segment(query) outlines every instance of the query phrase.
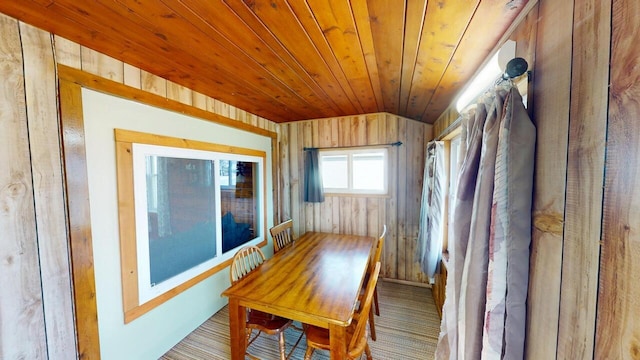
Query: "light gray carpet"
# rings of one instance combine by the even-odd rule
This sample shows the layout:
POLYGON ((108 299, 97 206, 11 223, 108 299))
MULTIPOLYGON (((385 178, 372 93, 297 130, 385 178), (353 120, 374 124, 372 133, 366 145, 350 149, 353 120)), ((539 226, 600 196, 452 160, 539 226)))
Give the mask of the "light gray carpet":
MULTIPOLYGON (((373 358, 383 360, 433 360, 440 326, 440 322, 430 289, 383 281, 379 281, 378 288, 381 315, 375 317, 377 341, 368 340, 373 358)), ((164 355, 160 360, 193 360, 216 359, 226 360, 230 358, 228 316, 228 308, 224 307, 164 355)), ((277 337, 261 335, 249 348, 250 353, 266 360, 278 358, 278 350, 277 337)), ((298 331, 290 328, 286 332, 287 353, 300 335, 298 331)), ((294 360, 303 359, 306 346, 304 337, 290 358, 294 360)), ((329 359, 328 352, 315 351, 313 359, 329 359)))

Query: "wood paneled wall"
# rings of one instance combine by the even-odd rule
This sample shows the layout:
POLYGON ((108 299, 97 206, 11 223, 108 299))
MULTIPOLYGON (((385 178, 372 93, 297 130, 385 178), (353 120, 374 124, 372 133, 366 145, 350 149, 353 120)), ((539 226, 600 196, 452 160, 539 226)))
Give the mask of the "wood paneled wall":
MULTIPOLYGON (((47 347, 43 304, 50 288, 41 290, 40 263, 37 236, 37 217, 34 201, 37 192, 40 201, 44 189, 33 179, 40 166, 54 170, 54 176, 59 176, 59 169, 51 169, 53 159, 38 149, 32 166, 28 140, 30 131, 37 131, 34 126, 30 128, 27 122, 27 111, 25 100, 28 91, 36 91, 30 82, 28 90, 23 79, 23 62, 33 63, 38 61, 30 51, 23 57, 21 45, 20 26, 9 18, 0 17, 0 75, 2 82, 0 89, 0 151, 3 155, 0 159, 0 202, 2 209, 0 213, 0 227, 2 231, 0 238, 0 286, 1 290, 0 301, 0 357, 10 359, 26 358, 41 359, 46 357, 47 347), (14 346, 20 342, 29 343, 26 347, 14 346)), ((46 269, 53 271, 44 275, 57 278, 64 277, 64 269, 50 269, 60 258, 46 251, 42 260, 46 269)), ((55 216, 44 223, 54 226, 65 219, 55 216)), ((74 333, 69 321, 61 323, 66 333, 74 333)), ((60 310, 68 312, 70 303, 67 298, 61 305, 66 306, 60 310)), ((62 231, 55 238, 64 237, 64 228, 57 228, 62 231)), ((30 45, 38 39, 28 38, 30 45)), ((38 117, 33 123, 44 120, 38 117)), ((52 71, 51 66, 43 71, 52 71)), ((38 206, 37 210, 46 210, 38 206)))
POLYGON ((598 265, 600 246, 603 183, 607 125, 607 109, 611 8, 611 3, 598 1, 580 1, 558 2, 545 0, 540 2, 533 88, 534 118, 538 131, 536 163, 533 230, 528 312, 527 359, 593 359, 596 314, 598 265))
POLYGON ((538 24, 536 54, 536 62, 533 71, 533 83, 534 119, 537 129, 536 168, 535 172, 532 239, 531 246, 529 294, 527 312, 528 320, 527 333, 527 359, 555 359, 557 350, 560 295, 561 283, 562 245, 563 241, 566 181, 570 85, 571 73, 571 24, 573 3, 554 4, 548 1, 541 1, 538 13, 538 24))
MULTIPOLYGON (((638 120, 640 113, 637 98, 640 93, 640 52, 635 44, 640 26, 640 4, 631 0, 599 1, 595 0, 559 2, 551 0, 539 0, 539 6, 526 21, 536 31, 518 39, 518 47, 526 37, 530 44, 535 44, 533 80, 529 89, 529 102, 537 131, 533 218, 526 348, 526 359, 640 359, 640 328, 635 320, 640 314, 640 284, 637 280, 640 257, 639 204, 640 144, 638 120)), ((440 130, 446 126, 436 124, 440 130)))
POLYGON ((282 197, 281 220, 293 219, 295 237, 307 231, 318 231, 379 236, 385 223, 388 228, 383 255, 382 271, 385 278, 421 283, 428 281, 419 269, 416 256, 416 248, 426 142, 432 138, 430 125, 385 113, 314 120, 281 124, 279 158, 281 172, 280 185, 282 197), (304 160, 303 147, 342 147, 392 143, 400 140, 404 145, 390 148, 389 195, 385 197, 375 196, 327 196, 323 203, 307 203, 303 202, 304 160))
POLYGON ((436 134, 440 138, 446 136, 451 130, 457 126, 456 123, 459 119, 459 115, 452 103, 440 116, 433 125, 433 133, 436 134))
MULTIPOLYGON (((595 346, 595 359, 640 359, 640 285, 638 278, 640 271, 640 121, 640 106, 638 100, 640 93, 640 49, 637 44, 640 33, 640 2, 633 0, 614 0, 612 10, 611 65, 605 172, 603 215, 602 246, 597 307, 595 346)), ((609 21, 608 12, 602 10, 602 21, 609 21)))
MULTIPOLYGON (((423 282, 413 259, 418 222, 424 148, 431 127, 386 113, 277 125, 66 40, 0 15, 0 61, 3 83, 0 89, 0 146, 1 150, 0 199, 3 210, 0 214, 0 269, 0 312, 0 358, 66 359, 78 357, 74 331, 58 121, 55 64, 64 64, 268 130, 280 132, 281 194, 280 219, 294 218, 297 234, 310 230, 379 234, 383 223, 390 227, 384 257, 384 277, 423 282), (332 197, 322 204, 306 204, 302 200, 302 147, 358 145, 401 140, 405 144, 394 153, 392 194, 389 198, 332 197)), ((640 156, 637 120, 640 115, 637 101, 640 72, 638 48, 634 45, 640 23, 638 6, 634 0, 595 1, 567 1, 540 0, 536 18, 535 59, 532 88, 533 116, 538 131, 530 285, 528 307, 527 359, 638 358, 640 330, 634 321, 640 314, 637 279, 639 258, 638 205, 640 156), (607 84, 611 68, 611 89, 607 84)))
POLYGON ((77 349, 69 258, 66 210, 59 131, 56 64, 63 64, 235 120, 241 125, 277 132, 277 124, 180 86, 109 57, 6 16, 0 13, 0 74, 3 82, 0 90, 0 169, 0 202, 2 209, 0 213, 0 359, 75 359, 95 356, 98 344, 81 344, 77 349))

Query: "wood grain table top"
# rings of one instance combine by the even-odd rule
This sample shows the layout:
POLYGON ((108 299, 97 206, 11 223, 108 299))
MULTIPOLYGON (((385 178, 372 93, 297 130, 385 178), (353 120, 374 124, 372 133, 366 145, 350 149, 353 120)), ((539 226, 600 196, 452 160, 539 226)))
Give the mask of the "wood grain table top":
POLYGON ((237 299, 240 305, 310 324, 327 328, 331 325, 346 326, 350 323, 354 313, 371 252, 377 240, 373 237, 310 232, 297 239, 293 245, 279 252, 247 276, 223 292, 222 296, 237 299))

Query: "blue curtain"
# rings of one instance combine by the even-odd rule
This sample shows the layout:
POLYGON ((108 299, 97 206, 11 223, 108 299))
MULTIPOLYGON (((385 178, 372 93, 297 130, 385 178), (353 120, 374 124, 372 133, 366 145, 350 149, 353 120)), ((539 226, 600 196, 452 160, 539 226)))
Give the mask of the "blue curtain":
POLYGON ((304 181, 304 202, 324 202, 324 193, 322 183, 322 179, 319 161, 319 149, 305 149, 304 181))

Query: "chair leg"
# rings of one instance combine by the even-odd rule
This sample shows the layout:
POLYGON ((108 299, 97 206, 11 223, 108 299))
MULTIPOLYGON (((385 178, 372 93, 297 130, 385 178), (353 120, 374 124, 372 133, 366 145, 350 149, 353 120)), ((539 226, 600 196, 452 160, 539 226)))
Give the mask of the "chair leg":
POLYGON ((373 312, 369 311, 369 323, 371 339, 374 341, 376 341, 376 337, 375 324, 373 312))
POLYGON ((379 306, 378 302, 377 287, 377 285, 374 289, 374 296, 375 314, 378 316, 380 316, 379 306))
POLYGON ((311 360, 311 357, 314 351, 314 348, 309 346, 308 346, 305 353, 304 360, 311 360))
POLYGON ((367 359, 368 360, 373 360, 370 350, 369 346, 367 343, 365 346, 365 352, 367 359))
POLYGON ((286 360, 287 356, 286 357, 285 344, 284 331, 281 331, 279 334, 279 341, 280 355, 280 359, 282 360, 286 360))
POLYGON ((299 344, 302 339, 303 335, 304 337, 304 332, 302 331, 296 342, 291 349, 286 359, 288 360, 293 354, 295 350, 299 344))

